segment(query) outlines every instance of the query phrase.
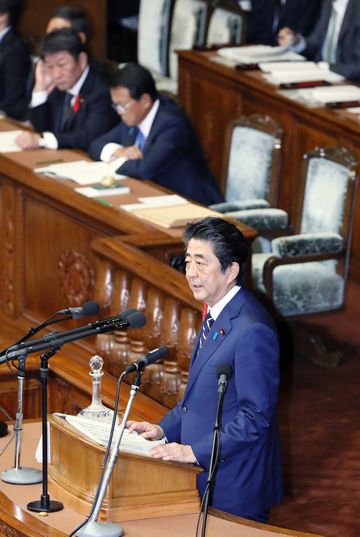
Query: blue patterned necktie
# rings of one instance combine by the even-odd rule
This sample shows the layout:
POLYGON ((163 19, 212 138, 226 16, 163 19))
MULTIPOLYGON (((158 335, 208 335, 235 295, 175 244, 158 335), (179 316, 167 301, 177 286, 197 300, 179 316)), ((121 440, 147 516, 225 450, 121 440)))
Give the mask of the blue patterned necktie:
POLYGON ((214 320, 211 316, 210 312, 208 312, 204 320, 202 325, 202 329, 199 342, 199 349, 201 349, 213 324, 214 320))
POLYGON ((141 151, 143 151, 145 142, 145 139, 144 135, 140 129, 138 127, 137 132, 137 134, 135 140, 134 145, 137 145, 141 151))

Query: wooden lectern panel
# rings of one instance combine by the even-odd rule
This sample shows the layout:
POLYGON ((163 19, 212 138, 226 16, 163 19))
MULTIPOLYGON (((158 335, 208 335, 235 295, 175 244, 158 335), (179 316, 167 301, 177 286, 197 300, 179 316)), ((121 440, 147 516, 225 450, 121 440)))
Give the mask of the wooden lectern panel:
MULTIPOLYGON (((199 511, 200 503, 196 476, 202 469, 186 464, 172 463, 124 452, 120 452, 112 474, 107 492, 102 505, 101 518, 117 522, 174 515, 195 513, 199 511), (141 512, 138 511, 141 504, 141 512)), ((84 515, 88 515, 94 500, 102 466, 105 450, 103 446, 95 443, 73 427, 63 418, 54 415, 49 417, 51 429, 51 463, 49 467, 49 491, 67 506, 84 515)))

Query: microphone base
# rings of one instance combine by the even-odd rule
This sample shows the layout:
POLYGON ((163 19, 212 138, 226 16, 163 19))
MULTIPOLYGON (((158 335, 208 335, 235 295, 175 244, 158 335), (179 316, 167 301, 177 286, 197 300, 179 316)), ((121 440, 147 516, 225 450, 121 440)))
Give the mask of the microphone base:
POLYGON ((42 482, 42 471, 34 468, 26 467, 17 468, 13 467, 2 472, 1 476, 1 480, 6 483, 13 484, 23 485, 30 484, 36 484, 42 482))
POLYGON ((45 513, 57 512, 63 509, 64 505, 60 502, 52 500, 47 501, 43 501, 43 499, 40 500, 31 502, 27 504, 27 509, 34 512, 47 512, 45 513))
POLYGON ((98 522, 89 520, 82 528, 77 531, 75 535, 83 537, 120 537, 124 535, 124 531, 122 527, 118 525, 111 522, 98 522))

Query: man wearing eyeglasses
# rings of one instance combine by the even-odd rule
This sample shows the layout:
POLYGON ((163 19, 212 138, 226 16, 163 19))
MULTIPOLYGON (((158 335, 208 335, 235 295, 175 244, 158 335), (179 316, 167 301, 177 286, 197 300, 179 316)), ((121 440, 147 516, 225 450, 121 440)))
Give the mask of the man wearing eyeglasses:
POLYGON ((17 137, 16 142, 22 149, 31 149, 42 147, 51 149, 72 148, 87 150, 92 140, 108 130, 117 122, 117 116, 111 106, 110 94, 107 86, 100 76, 88 65, 88 57, 84 49, 84 45, 76 31, 70 28, 64 28, 53 31, 45 36, 42 47, 41 58, 36 67, 35 82, 29 112, 29 118, 37 133, 24 132, 17 137))
POLYGON ((121 122, 111 130, 94 141, 89 148, 89 153, 92 158, 109 162, 118 174, 151 180, 179 194, 206 205, 217 202, 223 199, 215 184, 214 179, 207 165, 198 140, 190 122, 177 104, 170 99, 158 94, 153 77, 148 70, 137 64, 130 63, 114 74, 110 82, 110 92, 114 107, 121 118, 121 122))

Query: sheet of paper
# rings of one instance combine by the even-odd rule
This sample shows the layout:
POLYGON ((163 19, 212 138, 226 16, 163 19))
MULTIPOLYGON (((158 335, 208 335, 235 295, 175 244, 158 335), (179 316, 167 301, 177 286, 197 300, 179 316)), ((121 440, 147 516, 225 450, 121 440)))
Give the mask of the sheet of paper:
POLYGON ((37 173, 43 173, 50 176, 54 176, 69 179, 81 185, 92 185, 101 182, 104 177, 109 177, 120 178, 125 177, 116 174, 110 166, 103 162, 92 162, 83 160, 81 161, 76 161, 50 165, 45 167, 37 168, 33 171, 37 173))
POLYGON ((303 70, 286 72, 280 71, 272 71, 271 74, 265 74, 264 77, 266 79, 270 82, 277 84, 288 83, 292 83, 314 81, 320 80, 329 82, 333 84, 339 83, 345 80, 343 76, 337 74, 330 71, 325 71, 320 69, 312 70, 307 70, 303 70))
POLYGON ((15 141, 16 137, 20 135, 23 131, 19 130, 12 130, 14 131, 10 131, 0 132, 0 153, 13 152, 17 152, 21 151, 21 148, 15 144, 15 141))
MULTIPOLYGON (((108 442, 110 430, 110 425, 92 420, 88 420, 78 416, 66 415, 66 420, 75 428, 80 431, 92 440, 99 444, 106 446, 108 442)), ((165 443, 165 439, 157 441, 150 441, 145 439, 139 435, 130 433, 125 429, 120 445, 120 449, 128 452, 135 453, 140 455, 149 456, 149 452, 152 448, 165 443)), ((113 444, 116 442, 116 435, 119 431, 119 426, 117 426, 114 433, 113 444)))
POLYGON ((148 207, 162 207, 182 205, 188 203, 188 200, 178 195, 174 194, 175 195, 152 196, 142 197, 138 198, 141 203, 144 203, 148 207))
POLYGON ((235 47, 231 47, 220 49, 218 51, 218 55, 227 59, 229 59, 238 63, 248 64, 272 61, 303 61, 304 57, 288 50, 287 48, 278 46, 274 47, 263 45, 251 45, 253 46, 235 47))

